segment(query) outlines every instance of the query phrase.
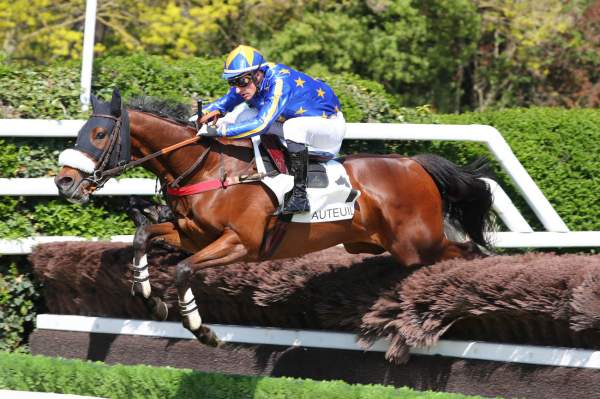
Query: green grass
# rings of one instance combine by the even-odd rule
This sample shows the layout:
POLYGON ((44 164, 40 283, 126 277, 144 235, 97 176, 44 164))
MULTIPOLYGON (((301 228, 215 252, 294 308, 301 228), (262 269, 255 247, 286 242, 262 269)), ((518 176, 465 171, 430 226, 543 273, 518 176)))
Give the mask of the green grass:
POLYGON ((284 399, 389 399, 397 398, 408 399, 460 399, 477 397, 457 394, 430 392, 420 392, 409 389, 377 385, 353 385, 340 381, 316 381, 304 379, 238 376, 213 373, 204 373, 186 369, 178 369, 167 367, 108 365, 98 362, 89 362, 11 353, 0 353, 0 389, 7 389, 25 391, 49 392, 95 396, 110 398, 138 398, 151 399, 186 398, 221 399, 229 398, 284 399))

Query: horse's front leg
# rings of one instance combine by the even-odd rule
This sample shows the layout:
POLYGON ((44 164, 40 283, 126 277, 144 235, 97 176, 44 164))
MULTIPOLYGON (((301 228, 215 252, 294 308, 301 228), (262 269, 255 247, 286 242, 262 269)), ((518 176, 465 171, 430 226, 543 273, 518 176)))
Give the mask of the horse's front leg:
POLYGON ((240 260, 248 253, 247 249, 242 243, 237 233, 227 228, 222 235, 216 240, 195 254, 178 263, 176 269, 176 285, 183 325, 193 333, 200 342, 212 346, 220 345, 218 339, 212 330, 207 327, 202 325, 202 320, 191 289, 191 277, 198 271, 205 268, 225 265, 240 260))
POLYGON ((168 314, 168 310, 165 303, 159 297, 151 297, 151 287, 149 279, 149 275, 147 257, 147 251, 152 240, 163 240, 172 245, 179 247, 181 244, 180 235, 174 223, 170 222, 148 225, 139 227, 136 231, 133 242, 134 255, 132 267, 133 271, 132 291, 132 295, 140 294, 144 299, 156 318, 160 320, 165 320, 168 314))

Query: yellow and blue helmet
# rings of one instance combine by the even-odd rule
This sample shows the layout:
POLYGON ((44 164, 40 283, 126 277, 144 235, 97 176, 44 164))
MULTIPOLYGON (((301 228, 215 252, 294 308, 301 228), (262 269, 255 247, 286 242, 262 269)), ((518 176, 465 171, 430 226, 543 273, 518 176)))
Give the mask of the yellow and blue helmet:
POLYGON ((225 61, 223 75, 222 74, 223 79, 230 79, 247 72, 259 69, 265 62, 264 58, 258 50, 250 46, 240 45, 230 52, 225 61))

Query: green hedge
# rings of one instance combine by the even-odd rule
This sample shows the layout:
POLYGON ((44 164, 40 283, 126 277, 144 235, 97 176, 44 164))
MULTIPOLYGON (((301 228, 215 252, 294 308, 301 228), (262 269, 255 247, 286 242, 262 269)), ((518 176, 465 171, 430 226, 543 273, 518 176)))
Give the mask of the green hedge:
POLYGON ((121 365, 109 366, 99 362, 95 363, 16 354, 0 353, 0 389, 5 389, 85 395, 124 399, 139 398, 149 399, 188 398, 218 399, 231 398, 299 399, 303 398, 336 399, 382 399, 391 398, 455 399, 475 397, 455 394, 413 391, 407 388, 396 388, 377 385, 352 385, 339 381, 316 382, 318 381, 287 378, 251 377, 201 373, 184 369, 162 368, 143 366, 125 366, 121 365))
POLYGON ((600 110, 594 109, 568 110, 555 108, 533 108, 481 113, 470 113, 462 115, 445 115, 440 117, 440 122, 447 124, 481 124, 494 126, 500 131, 535 182, 554 207, 570 229, 583 231, 592 230, 600 231, 600 110))
POLYGON ((0 257, 0 351, 11 351, 18 350, 21 346, 28 333, 32 328, 36 313, 34 310, 35 302, 38 298, 38 292, 33 282, 28 274, 18 269, 16 262, 8 257, 0 257))
MULTIPOLYGON (((134 96, 145 95, 173 100, 193 105, 195 98, 211 100, 225 93, 228 88, 225 81, 220 79, 223 62, 221 58, 215 59, 193 58, 174 60, 163 57, 138 54, 132 56, 103 58, 95 60, 93 90, 100 97, 109 98, 113 88, 118 87, 126 100, 134 96)), ((69 63, 46 67, 26 68, 0 60, 0 117, 17 118, 57 118, 62 119, 85 118, 87 114, 80 111, 79 103, 79 63, 69 63)), ((381 84, 365 80, 351 74, 340 74, 320 76, 334 88, 340 99, 347 120, 353 122, 392 120, 400 115, 397 101, 391 96, 387 94, 381 84)))
MULTIPOLYGON (((436 122, 444 124, 480 124, 492 126, 499 130, 529 174, 571 230, 600 230, 600 109, 578 109, 569 110, 554 108, 531 108, 452 115, 436 115, 436 122)), ((412 154, 425 151, 430 151, 449 158, 463 165, 481 154, 492 157, 486 147, 481 144, 458 142, 421 143, 404 143, 393 149, 393 144, 388 144, 388 150, 412 154)), ((541 225, 505 173, 501 172, 500 166, 494 161, 494 170, 500 183, 533 226, 542 229, 541 225)))

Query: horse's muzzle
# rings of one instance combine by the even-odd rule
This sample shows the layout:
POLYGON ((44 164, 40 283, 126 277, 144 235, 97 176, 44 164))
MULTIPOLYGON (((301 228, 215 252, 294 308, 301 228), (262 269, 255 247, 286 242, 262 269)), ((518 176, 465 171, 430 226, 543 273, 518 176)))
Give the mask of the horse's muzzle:
POLYGON ((85 190, 81 181, 77 182, 74 178, 67 175, 60 175, 55 177, 54 182, 58 189, 59 196, 74 204, 86 204, 89 200, 89 193, 85 190))

